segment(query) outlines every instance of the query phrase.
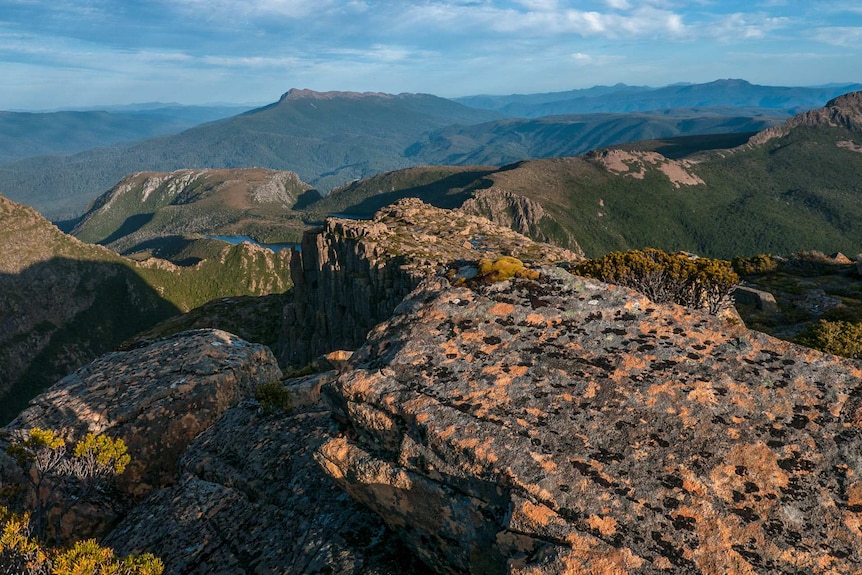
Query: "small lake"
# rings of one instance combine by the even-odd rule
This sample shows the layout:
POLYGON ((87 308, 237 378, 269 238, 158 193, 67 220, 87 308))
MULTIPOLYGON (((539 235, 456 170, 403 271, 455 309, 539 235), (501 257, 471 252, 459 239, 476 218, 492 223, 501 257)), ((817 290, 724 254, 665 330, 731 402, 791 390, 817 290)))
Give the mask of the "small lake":
POLYGON ((204 235, 203 237, 210 239, 214 239, 224 241, 236 245, 244 242, 248 242, 271 250, 277 252, 286 249, 292 249, 296 251, 301 251, 301 247, 300 244, 292 243, 282 243, 270 244, 260 243, 250 237, 240 235, 234 236, 212 235, 204 235))

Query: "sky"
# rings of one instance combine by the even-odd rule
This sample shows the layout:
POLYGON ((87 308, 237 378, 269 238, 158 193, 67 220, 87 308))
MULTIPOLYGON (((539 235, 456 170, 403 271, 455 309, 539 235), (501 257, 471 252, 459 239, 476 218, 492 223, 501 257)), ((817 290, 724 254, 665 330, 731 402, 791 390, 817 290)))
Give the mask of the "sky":
POLYGON ((757 84, 791 86, 862 82, 862 0, 697 0, 686 2, 671 0, 421 0, 415 1, 375 0, 0 0, 0 110, 44 110, 157 101, 190 104, 232 103, 261 104, 275 101, 289 89, 430 93, 445 97, 473 95, 551 92, 619 83, 654 86, 683 82, 699 83, 725 78, 741 78, 757 84))

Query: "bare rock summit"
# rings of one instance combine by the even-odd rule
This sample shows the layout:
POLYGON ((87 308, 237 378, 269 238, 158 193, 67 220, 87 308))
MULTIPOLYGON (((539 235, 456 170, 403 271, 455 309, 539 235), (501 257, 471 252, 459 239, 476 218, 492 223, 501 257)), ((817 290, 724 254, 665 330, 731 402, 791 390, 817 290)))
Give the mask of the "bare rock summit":
POLYGON ((671 305, 656 305, 636 292, 575 277, 559 269, 543 268, 539 281, 517 280, 472 289, 452 286, 443 278, 428 279, 399 306, 392 318, 376 327, 337 380, 323 387, 323 394, 346 427, 318 450, 318 460, 325 472, 353 497, 379 514, 436 573, 585 574, 652 574, 857 573, 862 562, 862 365, 780 341, 712 316, 671 305))

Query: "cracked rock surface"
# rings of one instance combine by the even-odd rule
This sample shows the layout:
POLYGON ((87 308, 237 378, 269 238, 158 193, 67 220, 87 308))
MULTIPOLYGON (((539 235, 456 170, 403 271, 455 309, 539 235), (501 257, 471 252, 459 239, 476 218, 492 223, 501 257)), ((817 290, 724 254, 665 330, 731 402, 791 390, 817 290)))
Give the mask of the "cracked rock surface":
POLYGON ((539 281, 519 280, 475 288, 453 287, 443 278, 428 279, 397 308, 392 318, 376 327, 350 361, 350 368, 323 389, 323 395, 347 428, 320 447, 316 456, 324 471, 353 497, 379 514, 426 563, 439 573, 588 574, 661 573, 743 574, 764 573, 858 573, 862 556, 862 364, 802 348, 678 306, 657 304, 632 291, 573 276, 559 269, 543 268, 539 281))

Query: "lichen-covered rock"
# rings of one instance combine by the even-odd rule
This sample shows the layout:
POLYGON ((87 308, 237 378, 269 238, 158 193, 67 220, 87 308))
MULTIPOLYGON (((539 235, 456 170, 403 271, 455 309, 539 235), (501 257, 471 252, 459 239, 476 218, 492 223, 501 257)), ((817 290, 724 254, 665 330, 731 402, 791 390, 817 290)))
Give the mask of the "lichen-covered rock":
POLYGON ((378 513, 438 573, 698 573, 712 575, 767 573, 859 573, 862 552, 862 365, 783 342, 708 315, 671 305, 657 305, 636 293, 544 267, 540 281, 518 280, 471 289, 451 287, 444 278, 429 279, 398 307, 393 318, 377 327, 350 361, 351 367, 322 392, 349 429, 321 446, 316 457, 326 473, 355 498, 378 513))
MULTIPOLYGON (((149 551, 159 555, 166 565, 165 575, 264 573, 296 575, 318 573, 403 575, 427 573, 426 569, 376 515, 359 505, 326 478, 311 456, 328 435, 338 431, 328 411, 319 405, 305 407, 288 414, 282 412, 264 413, 253 399, 228 410, 221 419, 192 444, 181 460, 182 479, 177 485, 161 490, 135 509, 108 537, 105 543, 123 554, 149 551)), ((306 388, 314 381, 304 381, 299 387, 306 388)))
POLYGON ((6 433, 16 433, 38 427, 60 431, 69 444, 78 441, 88 433, 104 434, 125 440, 132 460, 118 480, 120 488, 135 497, 147 495, 154 489, 176 482, 178 458, 197 435, 211 426, 223 412, 244 398, 253 395, 256 385, 281 378, 281 373, 272 352, 264 346, 246 342, 229 333, 217 330, 197 330, 181 333, 134 350, 106 354, 66 377, 30 402, 30 406, 5 428, 6 433))
POLYGON ((562 248, 539 243, 510 229, 480 217, 433 207, 415 198, 408 198, 381 209, 370 222, 330 218, 322 228, 304 234, 301 252, 295 252, 291 267, 294 289, 291 302, 286 305, 278 356, 282 364, 301 368, 323 354, 340 349, 354 349, 364 342, 366 334, 374 325, 389 318, 394 308, 425 278, 456 262, 477 260, 505 255, 536 263, 553 263, 582 260, 581 255, 562 248))

